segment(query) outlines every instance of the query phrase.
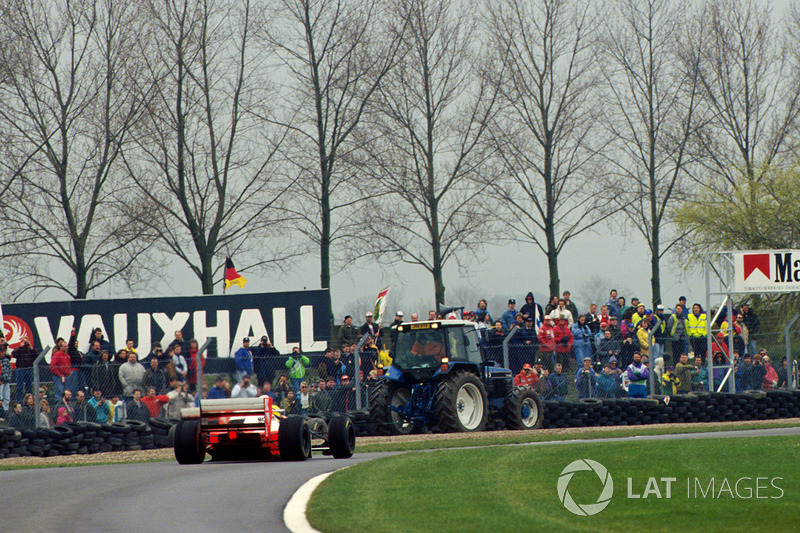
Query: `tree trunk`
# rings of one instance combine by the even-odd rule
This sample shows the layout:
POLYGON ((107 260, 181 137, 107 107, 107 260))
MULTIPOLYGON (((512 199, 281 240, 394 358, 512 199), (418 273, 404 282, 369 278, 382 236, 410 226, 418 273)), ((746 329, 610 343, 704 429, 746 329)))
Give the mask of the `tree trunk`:
POLYGON ((660 286, 660 245, 659 240, 660 238, 658 226, 654 226, 653 228, 651 248, 651 280, 652 304, 654 307, 662 303, 662 300, 660 286))
POLYGON ((213 255, 209 254, 203 254, 201 257, 201 280, 203 295, 209 295, 214 294, 213 264, 213 255))
POLYGON ((555 237, 553 229, 549 228, 547 232, 547 238, 548 246, 547 255, 549 271, 549 285, 550 293, 547 297, 549 302, 549 296, 560 294, 560 281, 558 269, 558 253, 555 244, 555 237))
MULTIPOLYGON (((321 220, 320 253, 320 287, 323 289, 330 289, 330 280, 331 276, 330 271, 331 226, 330 203, 330 199, 328 194, 323 194, 321 198, 322 215, 321 220)), ((330 290, 328 290, 329 319, 331 327, 335 325, 335 321, 332 306, 332 302, 330 294, 330 290)))

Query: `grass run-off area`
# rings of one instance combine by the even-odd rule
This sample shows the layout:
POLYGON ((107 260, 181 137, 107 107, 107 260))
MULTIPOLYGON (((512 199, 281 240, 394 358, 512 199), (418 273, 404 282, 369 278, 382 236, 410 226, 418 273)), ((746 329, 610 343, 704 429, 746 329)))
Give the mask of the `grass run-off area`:
POLYGON ((791 420, 761 421, 729 423, 664 424, 651 426, 582 428, 579 430, 569 429, 471 433, 462 437, 451 434, 424 436, 417 440, 408 439, 396 440, 390 437, 381 439, 381 442, 357 443, 356 452, 361 453, 397 451, 409 451, 495 445, 519 444, 535 442, 627 437, 634 436, 709 432, 792 427, 798 426, 797 418, 791 420))
MULTIPOLYGON (((400 532, 611 531, 718 532, 797 531, 800 518, 800 436, 764 436, 683 440, 562 444, 535 446, 491 447, 401 454, 356 465, 330 475, 315 491, 308 505, 308 518, 312 526, 325 533, 344 532, 400 532), (591 459, 605 466, 613 481, 613 494, 607 507, 594 516, 578 516, 568 511, 560 501, 556 484, 566 466, 579 459, 591 459), (671 497, 667 499, 667 485, 671 484, 671 497), (642 497, 650 483, 648 498, 642 497), (676 478, 671 483, 660 478, 676 478)), ((604 488, 597 474, 591 471, 577 471, 566 487, 574 502, 581 505, 596 503, 604 488)))

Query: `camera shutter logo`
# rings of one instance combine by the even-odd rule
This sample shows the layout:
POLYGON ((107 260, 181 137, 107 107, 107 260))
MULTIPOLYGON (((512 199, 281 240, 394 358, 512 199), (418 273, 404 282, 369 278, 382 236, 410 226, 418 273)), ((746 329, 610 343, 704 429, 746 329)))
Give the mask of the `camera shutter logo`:
POLYGON ((561 502, 567 510, 579 516, 592 516, 597 514, 604 510, 610 502, 613 495, 613 481, 611 475, 603 465, 595 461, 588 459, 581 459, 573 462, 566 466, 560 475, 557 486, 558 495, 561 502), (574 501, 568 490, 568 487, 574 474, 580 471, 593 471, 598 477, 603 485, 602 491, 596 502, 591 504, 579 504, 574 501))

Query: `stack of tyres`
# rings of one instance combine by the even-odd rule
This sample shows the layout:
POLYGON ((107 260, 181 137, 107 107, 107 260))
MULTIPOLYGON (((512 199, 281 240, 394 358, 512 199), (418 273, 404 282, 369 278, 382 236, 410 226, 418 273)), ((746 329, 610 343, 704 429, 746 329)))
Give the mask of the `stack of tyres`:
POLYGON ((171 427, 176 424, 169 419, 161 418, 150 418, 148 424, 152 432, 154 446, 157 448, 165 448, 170 446, 169 439, 169 434, 171 427))

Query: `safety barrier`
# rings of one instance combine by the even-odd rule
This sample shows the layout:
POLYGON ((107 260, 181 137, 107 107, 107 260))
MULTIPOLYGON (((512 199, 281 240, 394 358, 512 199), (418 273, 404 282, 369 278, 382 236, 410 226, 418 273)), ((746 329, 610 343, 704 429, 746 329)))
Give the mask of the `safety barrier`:
POLYGON ((90 422, 68 422, 51 428, 25 429, 16 429, 12 427, 0 427, 0 458, 25 457, 33 456, 42 457, 81 455, 105 452, 146 450, 171 446, 169 433, 176 421, 151 417, 148 423, 134 420, 108 424, 102 424, 90 422))
POLYGON ((544 411, 543 428, 552 428, 607 426, 626 426, 665 423, 715 422, 788 418, 800 416, 800 390, 776 390, 772 391, 748 391, 741 393, 701 392, 670 396, 655 395, 649 398, 588 398, 576 401, 559 401, 547 400, 543 402, 544 411))

